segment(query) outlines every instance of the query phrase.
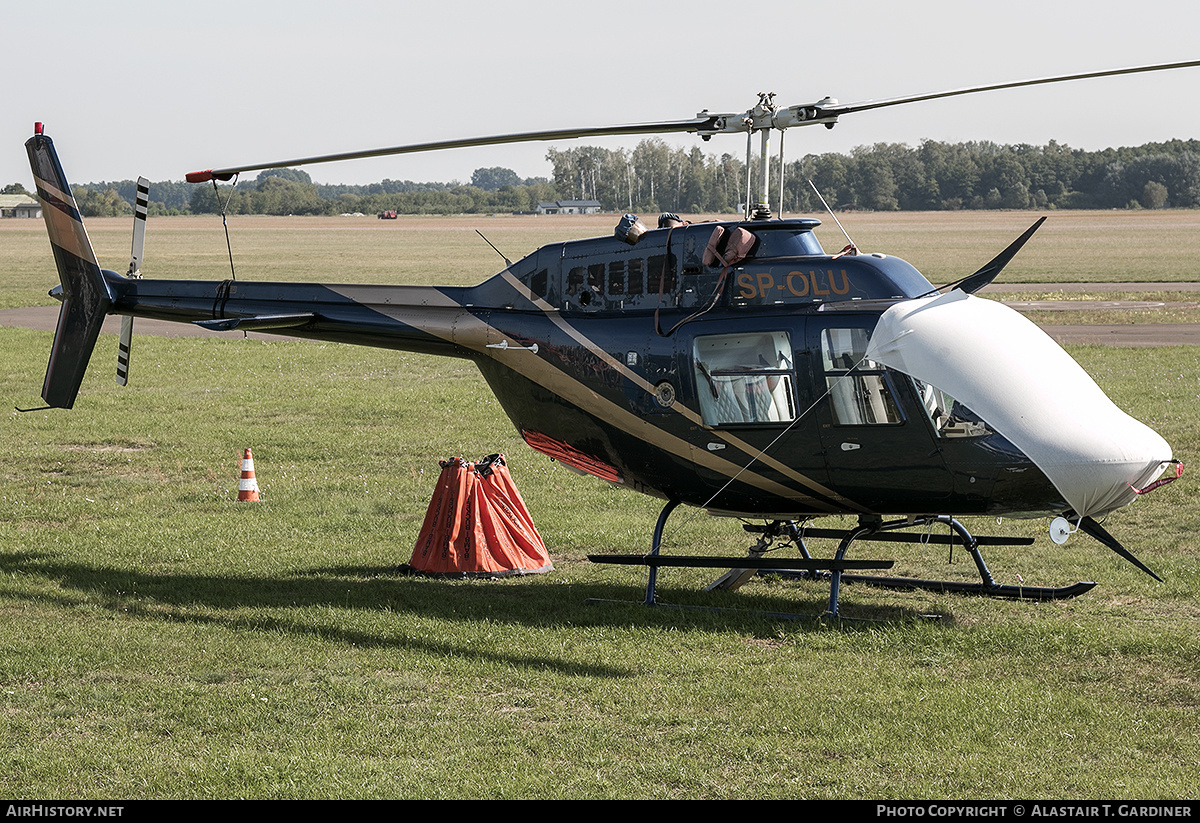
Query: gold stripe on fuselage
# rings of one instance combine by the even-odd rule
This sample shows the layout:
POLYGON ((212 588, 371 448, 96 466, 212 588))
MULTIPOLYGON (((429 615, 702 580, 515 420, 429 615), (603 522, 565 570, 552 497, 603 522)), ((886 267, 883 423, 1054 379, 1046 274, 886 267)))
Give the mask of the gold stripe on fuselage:
MULTIPOLYGON (((420 308, 410 305, 387 305, 369 300, 365 301, 372 309, 412 327, 494 360, 588 413, 660 449, 726 477, 783 498, 795 500, 807 509, 833 513, 860 508, 774 460, 761 461, 784 470, 789 478, 837 501, 840 505, 805 494, 793 487, 778 482, 666 432, 656 425, 598 394, 584 383, 524 348, 524 344, 507 336, 499 329, 477 317, 460 304, 433 289, 422 291, 420 308), (422 311, 421 309, 455 309, 452 313, 422 311), (507 349, 493 346, 503 341, 511 344, 507 349)), ((644 390, 653 393, 653 387, 639 375, 629 370, 559 317, 558 312, 541 301, 534 301, 521 284, 514 279, 520 293, 529 298, 554 323, 613 368, 644 390)), ((676 404, 675 411, 697 425, 701 425, 699 415, 680 404, 676 404)), ((358 300, 368 296, 351 288, 328 287, 351 299, 358 300)), ((757 450, 736 438, 724 438, 752 456, 757 450)))
MULTIPOLYGON (((507 283, 538 308, 561 329, 627 379, 652 396, 656 394, 656 387, 592 341, 567 322, 555 308, 538 296, 506 270, 503 275, 507 283)), ((821 495, 836 501, 846 507, 859 511, 867 511, 833 491, 797 472, 790 467, 758 449, 730 432, 718 430, 710 430, 713 434, 797 483, 821 495)), ((704 426, 702 419, 696 411, 681 403, 676 403, 671 410, 682 415, 694 425, 704 426)))

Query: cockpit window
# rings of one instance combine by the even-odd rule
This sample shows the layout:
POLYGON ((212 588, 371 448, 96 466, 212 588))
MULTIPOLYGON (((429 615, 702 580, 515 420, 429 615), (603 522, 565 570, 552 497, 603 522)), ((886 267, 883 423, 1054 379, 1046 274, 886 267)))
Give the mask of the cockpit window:
POLYGON ((758 259, 780 257, 809 256, 824 254, 819 242, 810 230, 759 230, 754 232, 759 240, 753 251, 751 256, 758 259))
POLYGON ((979 437, 994 433, 986 422, 968 408, 940 389, 912 377, 913 385, 939 437, 952 438, 979 437))
POLYGON ((823 330, 822 352, 825 375, 835 423, 839 425, 899 425, 903 420, 887 380, 884 367, 864 358, 869 340, 869 330, 861 328, 832 328, 823 330))
POLYGON ((881 366, 869 360, 864 360, 870 336, 869 330, 862 328, 831 328, 823 330, 823 361, 826 372, 851 370, 862 361, 862 369, 873 370, 882 370, 881 366))

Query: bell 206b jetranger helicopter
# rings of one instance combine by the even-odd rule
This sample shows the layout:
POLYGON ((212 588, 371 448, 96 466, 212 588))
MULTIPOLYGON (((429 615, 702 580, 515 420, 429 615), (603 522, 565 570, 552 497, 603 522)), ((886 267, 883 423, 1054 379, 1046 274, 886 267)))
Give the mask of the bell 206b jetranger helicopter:
POLYGON ((660 133, 747 134, 747 167, 759 134, 759 201, 736 220, 690 224, 666 214, 649 230, 632 214, 621 219, 613 236, 546 245, 471 288, 150 279, 139 276, 146 201, 143 191, 136 213, 133 258, 127 275, 99 268, 51 140, 37 127, 26 145, 61 280, 53 293, 63 302, 42 393, 50 407, 72 408, 105 315, 124 315, 117 382, 126 374, 133 316, 190 323, 212 330, 247 330, 466 358, 475 362, 528 445, 576 470, 666 500, 647 554, 592 556, 592 560, 649 565, 646 603, 654 604, 656 569, 667 564, 731 569, 716 585, 733 589, 762 568, 831 579, 829 614, 837 616, 839 585, 845 580, 1020 598, 1070 597, 1094 586, 1091 582, 1050 589, 998 585, 984 564, 979 545, 1033 541, 972 536, 957 518, 975 515, 1050 515, 1056 543, 1080 529, 1153 575, 1096 521, 1154 486, 1168 465, 1183 470, 1162 437, 1118 409, 1057 344, 1010 308, 975 296, 1014 256, 1041 221, 976 273, 937 289, 909 262, 849 246, 839 254, 825 254, 812 232, 819 220, 773 218, 769 206, 770 131, 818 123, 830 128, 847 113, 998 89, 1200 65, 1195 61, 1023 81, 845 106, 830 98, 783 109, 767 94, 743 114, 701 114, 681 121, 507 135, 421 144, 189 173, 190 182, 230 180, 241 172, 363 157, 536 140, 660 133), (977 584, 844 574, 848 571, 889 568, 892 562, 845 558, 856 540, 904 540, 964 543, 982 578, 977 584), (669 556, 659 552, 668 515, 680 503, 757 522, 758 544, 745 559, 669 556), (804 543, 813 537, 841 539, 833 559, 812 558, 804 543), (809 521, 828 515, 857 516, 856 527, 812 529, 809 521), (796 560, 762 556, 775 541, 796 545, 796 560), (937 522, 948 526, 945 535, 927 532, 937 522))

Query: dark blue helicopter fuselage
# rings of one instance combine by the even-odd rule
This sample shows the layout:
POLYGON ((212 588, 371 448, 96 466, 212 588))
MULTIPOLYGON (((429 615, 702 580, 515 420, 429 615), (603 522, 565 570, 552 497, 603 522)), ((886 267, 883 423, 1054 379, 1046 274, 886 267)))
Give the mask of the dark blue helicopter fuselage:
MULTIPOLYGON (((379 286, 268 282, 143 279, 100 269, 51 140, 39 131, 26 144, 61 281, 62 309, 42 393, 50 407, 72 407, 106 313, 143 316, 219 329, 238 329, 459 357, 474 360, 526 443, 568 465, 637 491, 726 513, 774 519, 832 514, 969 514, 1061 511, 1066 504, 1044 474, 1010 442, 938 389, 864 359, 870 334, 886 308, 935 291, 915 268, 898 258, 872 254, 825 255, 812 232, 820 221, 805 219, 686 224, 645 232, 633 245, 613 236, 546 245, 475 287, 379 286), (737 259, 725 265, 705 252, 720 231, 739 238, 737 259)), ((990 264, 1001 267, 1023 239, 990 264)))
POLYGON ((468 358, 476 362, 509 417, 531 446, 569 465, 637 491, 733 514, 762 517, 834 514, 976 514, 1061 510, 1062 498, 1037 467, 1008 441, 962 409, 949 426, 950 407, 935 413, 928 388, 895 371, 857 361, 880 313, 890 304, 933 291, 929 281, 902 259, 879 255, 826 256, 812 234, 816 219, 693 224, 648 232, 632 247, 613 236, 547 245, 476 287, 352 286, 231 281, 140 280, 105 271, 111 312, 468 358), (748 229, 757 239, 748 257, 728 271, 702 264, 705 245, 716 227, 748 229))

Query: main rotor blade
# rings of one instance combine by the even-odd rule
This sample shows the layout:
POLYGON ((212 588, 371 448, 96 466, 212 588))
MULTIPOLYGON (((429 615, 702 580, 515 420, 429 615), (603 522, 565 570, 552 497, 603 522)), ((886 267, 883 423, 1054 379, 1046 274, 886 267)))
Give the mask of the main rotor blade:
POLYGON ((213 179, 228 180, 238 173, 311 164, 450 149, 514 143, 574 139, 587 137, 695 132, 713 123, 716 118, 705 116, 679 121, 529 132, 412 144, 393 147, 325 155, 281 161, 222 168, 189 173, 185 176, 188 182, 205 182, 213 179))
POLYGON ((984 92, 1086 79, 1200 66, 1200 60, 1106 70, 1002 83, 874 101, 841 105, 830 98, 781 110, 764 102, 744 113, 710 114, 707 110, 690 119, 664 122, 541 131, 431 142, 214 169, 188 173, 185 178, 192 183, 229 179, 242 172, 383 156, 500 144, 640 134, 699 133, 706 139, 717 133, 735 133, 775 128, 782 130, 794 126, 823 124, 831 128, 842 115, 911 103, 984 92))
POLYGON ((1159 71, 1200 66, 1200 60, 1124 68, 995 84, 874 101, 825 107, 824 112, 835 115, 864 111, 910 103, 999 90, 1103 77, 1159 71))
POLYGON ((1151 570, 1126 549, 1096 521, 1090 517, 1085 516, 1080 521, 1079 528, 1096 539, 1116 553, 1159 582, 1163 582, 1161 578, 1151 570))

